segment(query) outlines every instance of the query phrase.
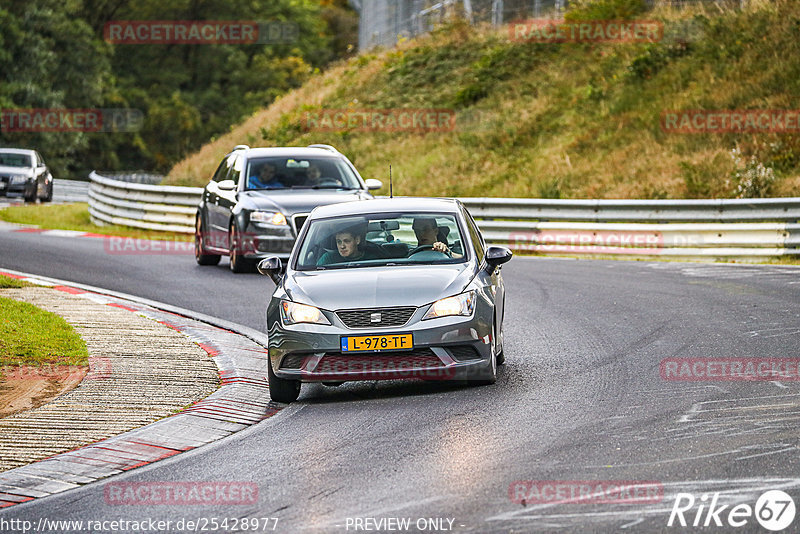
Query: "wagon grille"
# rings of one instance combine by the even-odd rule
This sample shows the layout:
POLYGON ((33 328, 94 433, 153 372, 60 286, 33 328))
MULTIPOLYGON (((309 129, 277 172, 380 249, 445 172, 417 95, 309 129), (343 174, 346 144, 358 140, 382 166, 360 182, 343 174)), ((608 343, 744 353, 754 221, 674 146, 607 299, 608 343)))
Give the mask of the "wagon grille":
POLYGON ((416 307, 397 307, 395 308, 380 308, 349 310, 341 310, 336 312, 337 317, 349 328, 362 328, 393 327, 402 326, 407 323, 415 311, 416 307))

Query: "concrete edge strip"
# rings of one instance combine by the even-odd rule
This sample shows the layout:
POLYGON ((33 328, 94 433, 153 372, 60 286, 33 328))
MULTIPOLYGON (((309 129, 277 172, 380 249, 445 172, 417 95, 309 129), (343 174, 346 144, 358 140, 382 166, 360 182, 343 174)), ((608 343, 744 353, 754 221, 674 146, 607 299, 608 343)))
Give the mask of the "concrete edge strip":
POLYGON ((99 303, 124 309, 155 320, 182 333, 206 351, 218 367, 221 385, 214 393, 177 413, 143 427, 36 462, 0 473, 0 509, 70 489, 161 460, 224 438, 277 414, 284 406, 270 400, 265 368, 266 336, 256 330, 181 308, 91 286, 0 268, 0 274, 28 281, 89 299, 99 303))

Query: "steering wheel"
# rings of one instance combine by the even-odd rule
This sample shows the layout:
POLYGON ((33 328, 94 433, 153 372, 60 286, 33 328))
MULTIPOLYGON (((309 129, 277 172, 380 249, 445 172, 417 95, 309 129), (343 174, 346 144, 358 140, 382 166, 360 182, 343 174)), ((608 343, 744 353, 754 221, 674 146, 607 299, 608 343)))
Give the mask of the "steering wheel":
POLYGON ((437 260, 443 258, 451 259, 448 254, 432 249, 432 245, 423 245, 415 248, 408 256, 409 260, 417 256, 416 260, 417 259, 424 259, 437 260))

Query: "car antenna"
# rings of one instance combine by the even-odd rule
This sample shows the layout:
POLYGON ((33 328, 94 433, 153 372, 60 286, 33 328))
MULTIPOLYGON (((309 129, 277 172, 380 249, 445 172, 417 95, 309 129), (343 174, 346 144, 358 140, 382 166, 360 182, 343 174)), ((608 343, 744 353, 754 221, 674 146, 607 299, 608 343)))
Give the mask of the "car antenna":
POLYGON ((390 198, 393 198, 393 194, 392 177, 392 167, 390 163, 389 166, 389 171, 390 191, 390 198))

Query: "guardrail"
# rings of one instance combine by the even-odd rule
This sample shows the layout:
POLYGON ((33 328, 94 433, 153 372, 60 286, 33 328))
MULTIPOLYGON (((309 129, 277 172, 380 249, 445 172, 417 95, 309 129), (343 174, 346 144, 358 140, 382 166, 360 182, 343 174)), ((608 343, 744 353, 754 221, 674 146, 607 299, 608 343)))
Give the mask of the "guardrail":
POLYGON ((91 181, 89 192, 89 213, 92 220, 96 225, 111 224, 147 229, 186 233, 193 233, 195 212, 203 189, 190 187, 162 186, 125 182, 111 179, 92 172, 89 177, 91 181))
POLYGON ((57 202, 88 202, 88 196, 89 182, 76 180, 54 179, 53 184, 53 200, 57 202))
MULTIPOLYGON (((708 200, 565 200, 486 198, 462 198, 489 243, 507 244, 514 250, 546 254, 646 256, 705 259, 728 258, 758 258, 800 254, 800 198, 708 200)), ((133 227, 187 233, 193 232, 195 214, 203 188, 149 185, 121 182, 92 172, 89 193, 89 213, 96 224, 115 224, 133 227)))

